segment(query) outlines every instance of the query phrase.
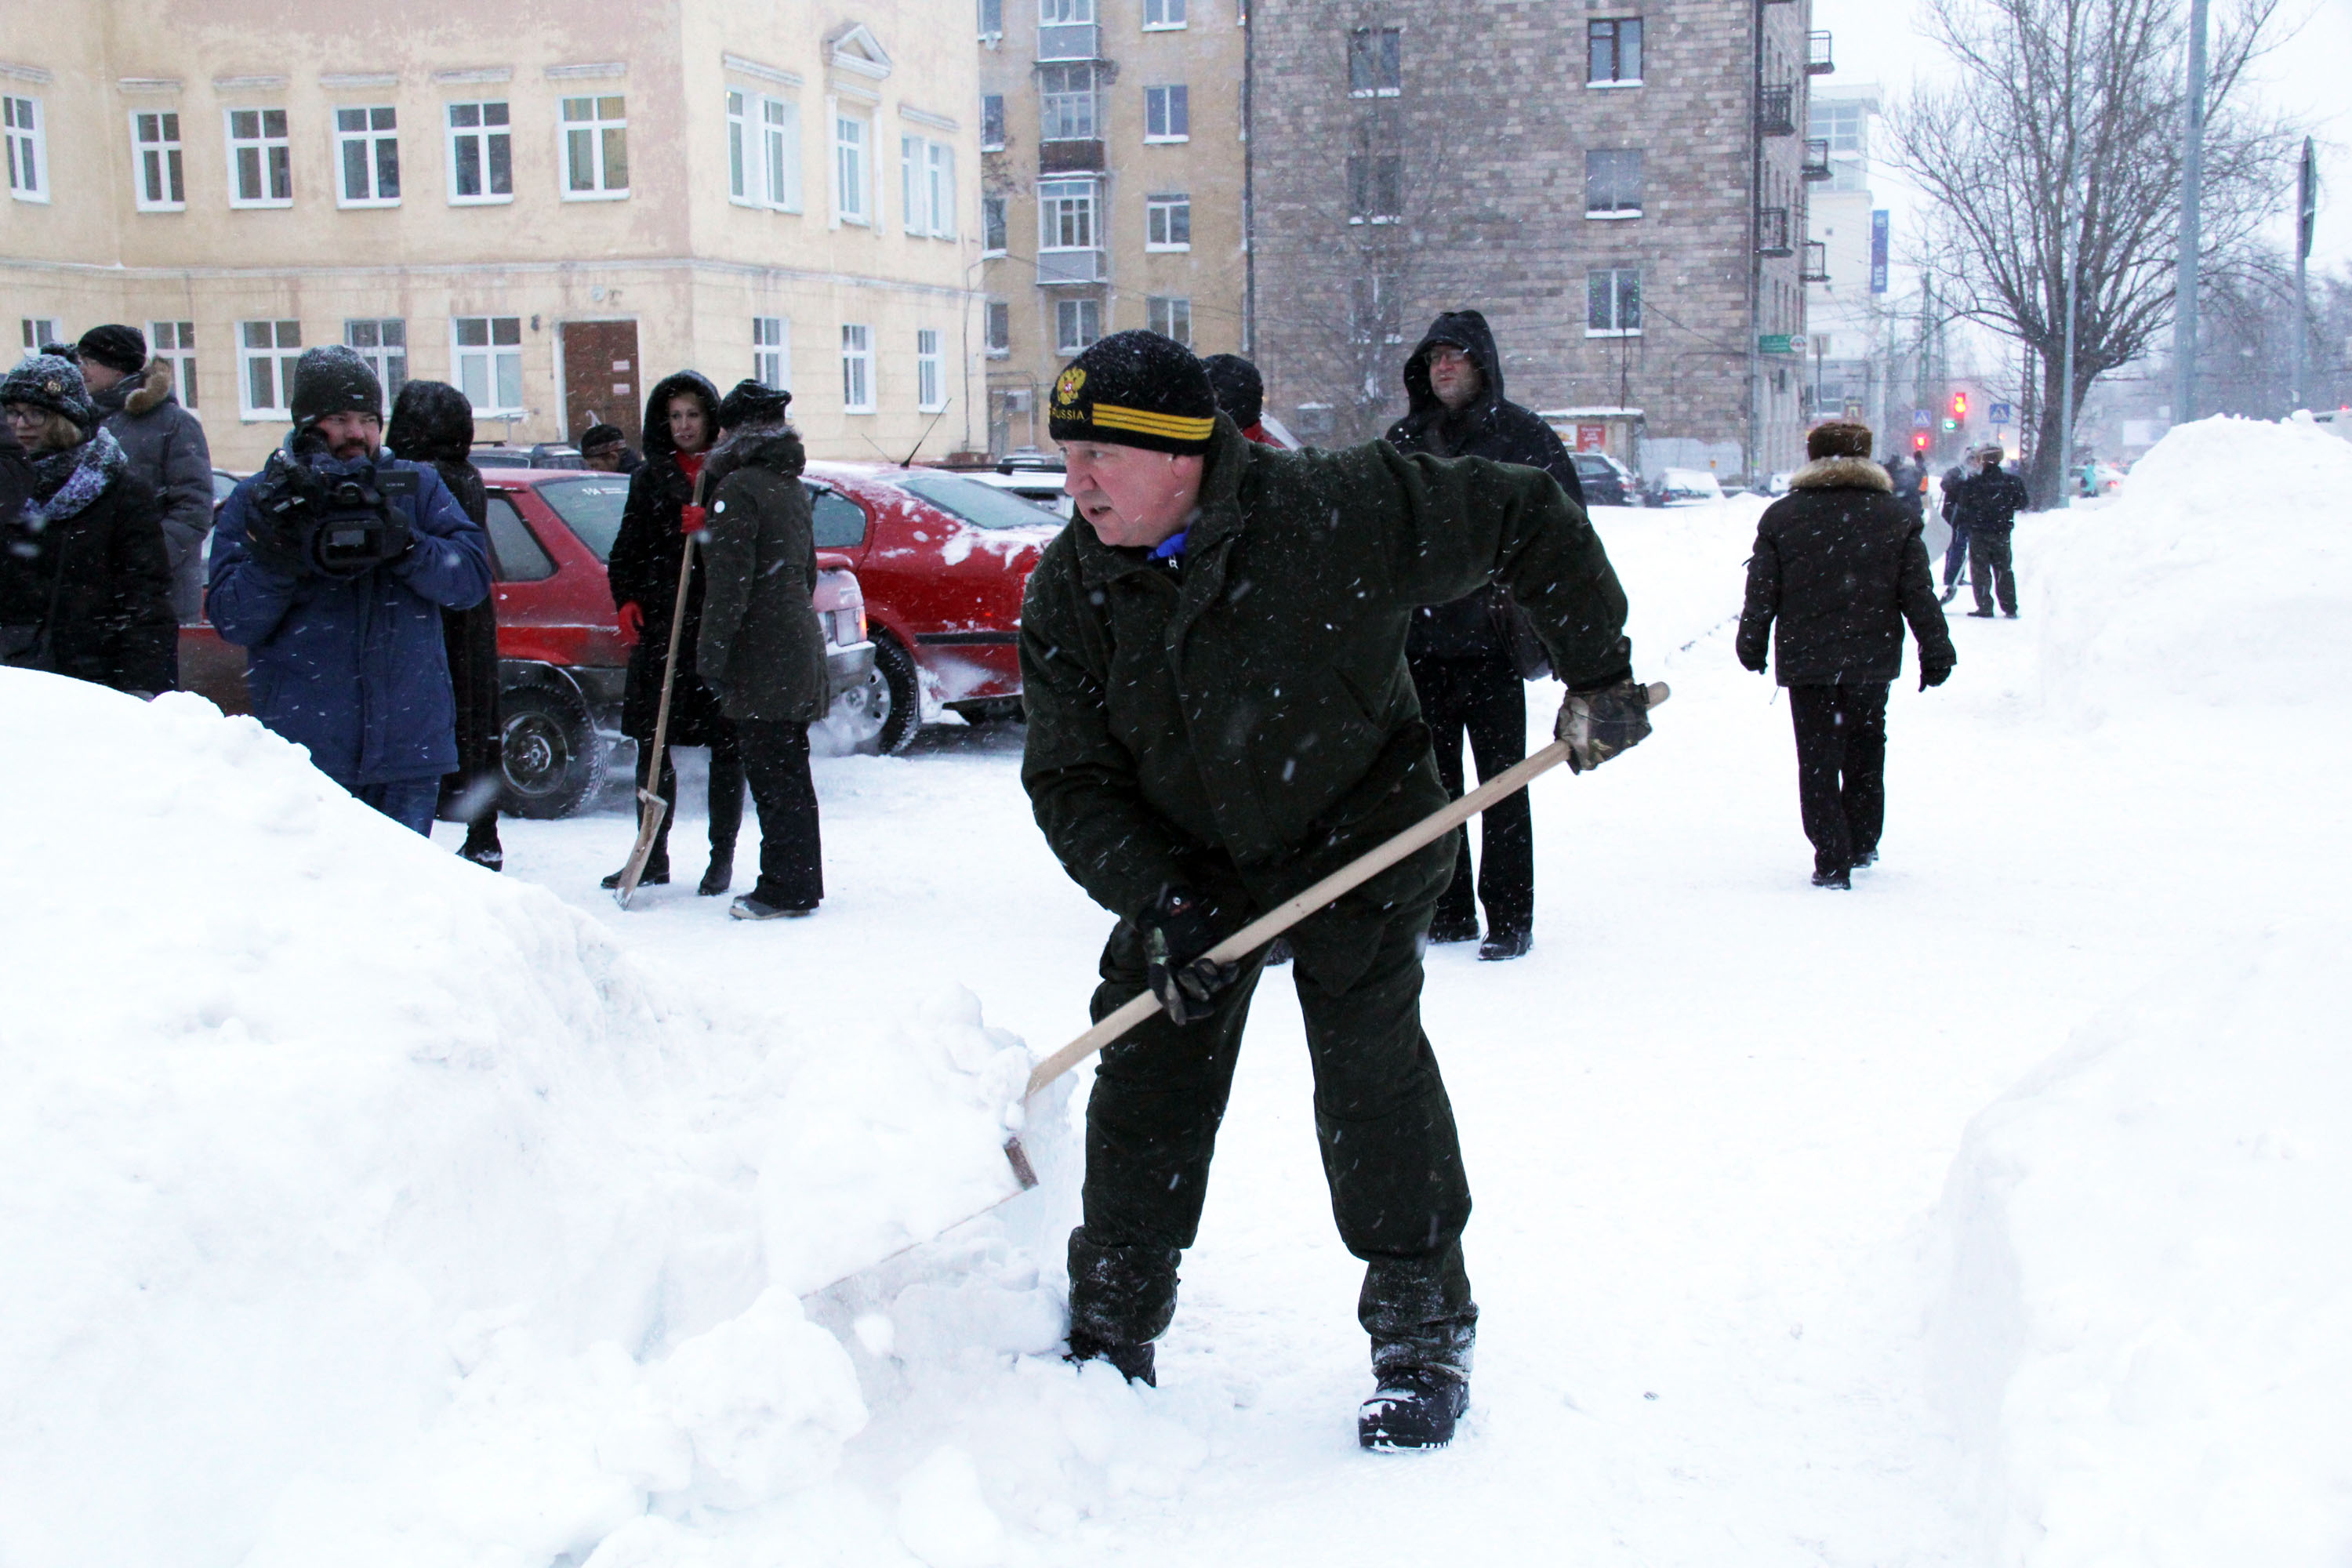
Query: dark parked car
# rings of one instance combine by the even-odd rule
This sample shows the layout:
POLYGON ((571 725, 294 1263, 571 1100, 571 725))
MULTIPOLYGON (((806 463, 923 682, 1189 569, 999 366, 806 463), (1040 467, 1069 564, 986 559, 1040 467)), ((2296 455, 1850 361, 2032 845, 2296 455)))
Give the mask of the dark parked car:
POLYGON ((496 442, 477 443, 468 455, 477 469, 507 468, 525 468, 563 470, 585 470, 587 465, 576 447, 562 443, 540 443, 526 448, 496 442))
POLYGON ((1638 508, 1644 502, 1639 480, 1624 465, 1604 453, 1586 451, 1574 453, 1572 459, 1588 504, 1638 508))

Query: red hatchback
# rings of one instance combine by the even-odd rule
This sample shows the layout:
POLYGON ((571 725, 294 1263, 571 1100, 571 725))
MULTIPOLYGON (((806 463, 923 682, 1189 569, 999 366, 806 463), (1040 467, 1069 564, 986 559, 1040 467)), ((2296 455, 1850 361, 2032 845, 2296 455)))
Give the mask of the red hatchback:
POLYGON ((803 479, 813 499, 816 546, 841 554, 856 569, 871 628, 875 671, 856 742, 889 753, 909 743, 927 710, 946 709, 974 721, 1018 716, 1021 682, 1017 648, 1023 595, 1041 552, 1064 525, 1019 497, 945 470, 869 464, 812 462, 803 479))

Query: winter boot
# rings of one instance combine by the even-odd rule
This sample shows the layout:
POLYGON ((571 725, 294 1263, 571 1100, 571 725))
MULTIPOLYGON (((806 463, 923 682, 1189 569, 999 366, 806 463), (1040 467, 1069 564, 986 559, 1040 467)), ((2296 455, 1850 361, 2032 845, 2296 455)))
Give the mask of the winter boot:
POLYGON ((1479 960, 1488 962, 1511 960, 1525 955, 1532 949, 1532 931, 1493 930, 1481 945, 1477 956, 1479 960))
POLYGON ((1973 609, 1966 613, 1969 618, 1994 618, 1995 611, 1989 609, 1973 609))
POLYGON ((1379 1453, 1441 1448, 1450 1444, 1467 1403, 1467 1380, 1444 1372, 1405 1368, 1384 1378, 1374 1396, 1360 1405, 1359 1424, 1360 1442, 1362 1448, 1379 1453))
MULTIPOLYGON (((640 886, 666 886, 670 881, 670 869, 666 853, 657 850, 648 860, 639 881, 640 886)), ((600 886, 606 889, 617 889, 625 873, 625 867, 601 879, 600 886)))
POLYGON ((460 857, 492 872, 502 871, 503 859, 501 845, 494 825, 470 828, 459 853, 460 857))
MULTIPOLYGON (((814 906, 788 906, 768 902, 761 899, 755 889, 754 893, 739 897, 730 903, 729 913, 731 919, 749 921, 805 918, 816 912, 814 906)), ((707 891, 724 891, 723 887, 707 891)))
POLYGON ((721 845, 713 844, 710 862, 698 887, 698 894, 701 896, 718 896, 726 892, 731 884, 734 847, 732 844, 721 845))
POLYGON ((1865 868, 1875 864, 1879 857, 1875 847, 1856 852, 1853 865, 1854 869, 1865 868))
POLYGON ((1426 938, 1430 944, 1454 943, 1478 941, 1480 933, 1475 915, 1459 919, 1440 918, 1433 921, 1426 938))
POLYGON ((1851 890, 1851 878, 1849 869, 1841 868, 1816 871, 1811 876, 1811 885, 1820 888, 1851 890))
POLYGON ((1153 1343, 1120 1344, 1101 1341, 1081 1331, 1071 1334, 1064 1360, 1075 1365, 1092 1360, 1103 1360, 1120 1372, 1130 1384, 1139 1383, 1156 1388, 1155 1348, 1153 1343))

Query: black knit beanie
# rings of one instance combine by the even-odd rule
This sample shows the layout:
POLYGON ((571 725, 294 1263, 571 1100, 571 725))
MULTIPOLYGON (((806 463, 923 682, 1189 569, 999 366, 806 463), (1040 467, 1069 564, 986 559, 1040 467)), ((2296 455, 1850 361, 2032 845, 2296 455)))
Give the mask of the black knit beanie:
POLYGON ((1218 405, 1205 370, 1192 353, 1163 335, 1141 330, 1129 330, 1097 341, 1066 368, 1056 381, 1050 413, 1050 433, 1056 441, 1092 441, 1179 454, 1204 453, 1211 442, 1218 405))
POLYGON ((61 354, 42 353, 27 355, 0 381, 0 405, 19 404, 37 407, 64 416, 87 432, 96 422, 97 413, 78 364, 61 354))
POLYGON ((735 430, 749 425, 771 423, 782 419, 793 396, 789 392, 772 388, 753 379, 747 378, 739 382, 719 404, 718 422, 723 429, 735 430))
POLYGON ((381 383, 365 360, 351 348, 341 345, 322 345, 305 350, 296 364, 290 410, 296 426, 307 426, 330 415, 343 412, 383 415, 383 397, 381 383))
POLYGON ((1259 422, 1263 412, 1263 380, 1256 367, 1249 361, 1236 354, 1223 353, 1209 356, 1202 363, 1219 409, 1244 430, 1259 422))
POLYGON ((131 326, 110 323, 90 329, 79 341, 76 351, 80 361, 96 363, 127 375, 142 372, 148 363, 148 345, 142 333, 131 326))

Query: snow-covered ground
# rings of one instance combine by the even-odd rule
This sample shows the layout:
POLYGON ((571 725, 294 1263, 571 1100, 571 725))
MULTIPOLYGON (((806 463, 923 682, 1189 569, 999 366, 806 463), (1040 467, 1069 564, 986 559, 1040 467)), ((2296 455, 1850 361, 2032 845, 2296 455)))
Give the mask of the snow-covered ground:
POLYGON ((2352 1069, 2344 1059, 2347 540, 2352 449, 2307 429, 2212 421, 2168 437, 2116 504, 2021 524, 2021 622, 1953 620, 1962 664, 1946 689, 1895 694, 1885 860, 1844 896, 1809 888, 1785 706, 1728 648, 1757 504, 1598 514, 1633 600, 1638 668, 1676 689, 1650 743, 1595 775, 1539 782, 1537 948, 1510 965, 1432 952, 1426 1016, 1453 1091, 1479 1206, 1466 1238, 1484 1331, 1466 1434, 1444 1455, 1374 1460, 1355 1449, 1351 1417, 1370 1382, 1316 1153, 1297 1009, 1277 972, 1261 994, 1158 1392, 1055 1362, 1076 1100, 1026 1134, 1047 1184, 991 1217, 801 1302, 796 1294, 989 1197, 1009 1031, 1042 1055, 1079 1030, 1107 920, 1054 866, 1018 789, 1018 729, 929 729, 908 757, 820 761, 830 895, 814 921, 747 927, 692 891, 701 825, 690 769, 672 885, 622 913, 594 884, 626 851, 625 816, 507 825, 508 876, 476 874, 312 786, 284 747, 177 699, 150 709, 19 675, 0 680, 0 726, 57 738, 63 767, 0 776, 15 833, 0 854, 0 1564, 495 1564, 1489 1563, 2341 1564, 2352 1552, 2352 1069))

